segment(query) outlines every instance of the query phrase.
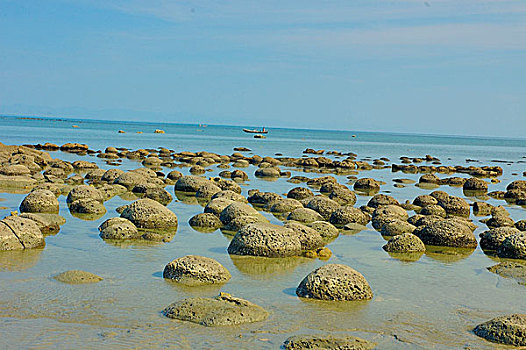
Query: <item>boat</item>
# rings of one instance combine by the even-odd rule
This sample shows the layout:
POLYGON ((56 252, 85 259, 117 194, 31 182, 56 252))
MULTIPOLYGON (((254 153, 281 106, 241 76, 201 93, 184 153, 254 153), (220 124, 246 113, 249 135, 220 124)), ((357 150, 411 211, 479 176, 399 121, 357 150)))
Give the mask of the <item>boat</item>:
POLYGON ((262 130, 248 129, 243 129, 243 131, 247 133, 262 134, 267 134, 268 132, 269 131, 264 128, 260 129, 262 130))

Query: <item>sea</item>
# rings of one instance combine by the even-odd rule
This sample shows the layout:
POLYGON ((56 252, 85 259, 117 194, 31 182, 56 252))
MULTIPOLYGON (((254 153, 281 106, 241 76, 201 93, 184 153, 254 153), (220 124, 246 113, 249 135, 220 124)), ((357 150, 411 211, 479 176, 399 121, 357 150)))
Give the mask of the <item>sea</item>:
MULTIPOLYGON (((118 216, 116 208, 134 200, 132 195, 114 197, 105 203, 106 214, 94 220, 84 220, 70 214, 64 196, 59 196, 60 214, 67 220, 57 235, 46 236, 46 248, 15 252, 0 252, 0 348, 4 349, 134 349, 138 348, 189 349, 279 349, 287 338, 294 335, 356 336, 375 343, 377 349, 505 349, 472 334, 473 326, 497 316, 513 313, 526 313, 526 287, 515 280, 501 277, 486 270, 502 260, 481 251, 431 248, 421 256, 410 260, 390 255, 381 248, 387 240, 370 226, 361 231, 342 231, 339 237, 326 246, 333 252, 329 260, 301 258, 275 259, 237 257, 226 253, 232 234, 219 230, 209 233, 196 232, 188 224, 189 218, 204 211, 201 202, 177 197, 172 186, 167 186, 174 199, 168 206, 178 217, 179 227, 173 240, 166 243, 106 242, 99 237, 98 226, 107 219, 118 216), (161 311, 171 303, 190 297, 211 297, 226 292, 263 306, 271 314, 266 321, 227 327, 208 327, 164 317, 161 311), (308 273, 327 263, 346 264, 363 274, 373 289, 374 299, 364 302, 322 302, 298 298, 294 290, 308 273), (163 279, 162 272, 166 264, 184 255, 200 255, 216 259, 232 273, 231 281, 221 286, 188 287, 163 279), (104 278, 100 283, 86 285, 67 285, 52 279, 56 274, 73 269, 87 270, 104 278)), ((231 126, 2 116, 0 120, 0 142, 9 145, 79 142, 101 151, 110 146, 134 149, 163 147, 177 151, 205 151, 230 155, 235 147, 248 147, 247 155, 301 157, 306 149, 357 153, 357 159, 368 161, 384 157, 389 159, 388 164, 400 164, 400 157, 438 157, 444 165, 480 166, 495 165, 503 168, 503 175, 489 185, 489 191, 503 191, 511 181, 522 179, 526 166, 526 139, 454 136, 425 135, 355 131, 270 128, 265 139, 257 139, 241 130, 260 126, 231 126), (160 128, 164 133, 153 133, 160 128)), ((417 181, 422 174, 405 174, 385 168, 358 172, 357 177, 370 177, 383 182, 380 193, 388 194, 403 202, 434 190, 409 184, 398 188, 393 180, 401 178, 417 181)), ((255 178, 254 173, 257 167, 241 168, 249 175, 249 180, 242 184, 243 196, 251 189, 285 194, 293 187, 307 185, 289 183, 285 177, 272 181, 255 178)), ((466 197, 460 187, 440 186, 439 190, 463 197, 470 203, 481 201, 504 206, 515 221, 526 219, 524 207, 487 197, 466 197)), ((0 215, 4 217, 17 210, 26 193, 0 193, 0 215)), ((104 169, 112 168, 102 159, 88 155, 82 156, 58 151, 49 153, 53 157, 70 161, 89 160, 104 169)), ((137 161, 124 159, 119 168, 126 171, 142 166, 137 161)), ((292 173, 313 178, 324 175, 283 167, 292 173)), ((476 236, 488 229, 473 213, 471 218, 477 226, 476 236)), ((276 224, 282 224, 281 219, 263 210, 263 215, 276 224)), ((358 195, 357 207, 366 204, 372 196, 358 195)), ((347 176, 337 174, 338 182, 353 187, 347 176)), ((212 166, 205 176, 217 176, 222 169, 212 166)), ((189 175, 188 166, 176 169, 189 175)), ((161 169, 165 174, 173 169, 161 169)))

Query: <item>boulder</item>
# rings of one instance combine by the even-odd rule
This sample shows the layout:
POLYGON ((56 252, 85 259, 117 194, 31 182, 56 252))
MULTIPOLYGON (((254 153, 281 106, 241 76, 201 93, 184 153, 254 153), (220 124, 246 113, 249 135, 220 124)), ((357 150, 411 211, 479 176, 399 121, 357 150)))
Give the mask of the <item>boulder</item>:
POLYGON ((512 314, 498 317, 483 323, 476 326, 473 331, 476 335, 492 342, 516 346, 526 346, 526 315, 522 314, 512 314))
POLYGON ((373 295, 372 291, 364 276, 355 270, 348 266, 339 264, 327 264, 315 270, 305 277, 296 289, 296 294, 300 297, 317 299, 322 300, 345 301, 365 300, 372 299, 373 295))
POLYGON ((221 212, 220 216, 220 220, 225 224, 227 224, 235 218, 243 216, 254 216, 256 217, 261 215, 258 211, 251 206, 247 204, 238 202, 234 202, 229 205, 221 212))
POLYGON ((102 214, 106 212, 104 205, 100 202, 94 199, 90 198, 82 198, 74 201, 70 203, 69 208, 70 212, 74 213, 85 214, 102 214))
POLYGON ((227 231, 236 232, 245 226, 249 224, 258 223, 268 223, 268 220, 264 217, 261 215, 257 215, 259 216, 241 216, 237 217, 232 220, 226 225, 223 228, 224 231, 227 231))
POLYGON ((390 205, 394 205, 398 206, 400 205, 398 201, 394 198, 391 196, 383 194, 377 194, 370 199, 367 205, 368 207, 373 208, 379 208, 383 206, 390 205))
POLYGON ((331 240, 337 238, 339 235, 339 230, 333 225, 328 222, 324 221, 317 221, 310 223, 308 226, 317 231, 321 236, 324 240, 331 240))
POLYGON ((477 245, 477 241, 471 230, 465 225, 455 220, 445 219, 444 220, 433 222, 427 225, 418 227, 413 233, 419 237, 426 245, 430 245, 465 248, 475 248, 477 245))
POLYGON ((291 220, 306 224, 311 223, 317 221, 323 221, 324 219, 319 213, 311 209, 302 207, 294 210, 288 215, 287 220, 291 220))
POLYGON ((211 230, 215 230, 221 227, 222 223, 220 219, 215 215, 211 213, 199 213, 201 214, 194 215, 189 221, 190 226, 194 228, 211 230))
POLYGON ((521 259, 526 259, 526 232, 521 231, 519 232, 507 237, 504 240, 497 250, 497 255, 502 258, 521 259))
POLYGON ((141 234, 138 230, 136 226, 130 221, 126 219, 118 217, 114 217, 116 218, 111 218, 102 223, 98 228, 100 232, 99 236, 103 239, 114 240, 124 240, 141 239, 141 234))
POLYGON ((406 220, 408 219, 408 215, 407 211, 403 208, 397 205, 385 205, 375 209, 372 215, 373 217, 382 216, 393 216, 397 217, 401 220, 406 220))
POLYGON ((447 214, 445 210, 442 206, 436 205, 429 205, 424 207, 420 210, 419 214, 424 215, 432 215, 441 217, 446 218, 447 214))
POLYGON ((263 168, 258 168, 260 169, 256 170, 255 175, 256 177, 269 178, 279 178, 281 175, 280 171, 278 168, 270 167, 267 167, 263 168))
POLYGON ((253 223, 245 226, 238 231, 229 245, 228 250, 228 254, 257 256, 270 257, 280 257, 297 256, 301 254, 302 247, 300 239, 296 233, 292 230, 284 227, 265 223, 253 223))
POLYGON ((99 190, 92 186, 86 185, 79 185, 72 188, 68 195, 66 200, 68 204, 70 204, 77 200, 82 199, 92 199, 101 203, 105 202, 102 194, 99 190))
POLYGON ((303 208, 303 206, 298 200, 289 198, 285 198, 287 199, 282 199, 272 202, 272 204, 270 208, 270 211, 274 213, 284 213, 291 212, 297 209, 303 208))
POLYGON ((325 244, 324 240, 318 231, 314 230, 314 229, 304 225, 300 223, 290 221, 283 226, 290 229, 299 237, 301 245, 302 250, 313 250, 324 246, 325 244))
POLYGON ((191 255, 189 255, 174 260, 165 266, 163 273, 163 278, 170 279, 179 283, 191 286, 213 284, 222 284, 227 282, 231 277, 231 275, 225 267, 215 260, 207 257, 191 255))
POLYGON ((158 202, 151 199, 140 199, 127 206, 121 214, 121 217, 129 220, 139 228, 150 229, 177 229, 178 222, 176 215, 170 210, 158 202))
POLYGON ((329 197, 332 200, 336 202, 341 205, 351 205, 351 206, 355 204, 357 200, 356 194, 352 191, 345 187, 340 186, 335 188, 330 192, 329 197))
POLYGON ((365 192, 378 191, 380 188, 380 183, 377 181, 371 178, 361 178, 356 181, 353 186, 354 190, 365 192))
POLYGON ((202 185, 212 184, 211 181, 203 177, 191 175, 187 176, 184 176, 178 179, 174 187, 176 191, 196 193, 202 185))
POLYGON ((167 317, 195 323, 205 326, 230 326, 245 323, 263 321, 268 317, 268 312, 259 306, 243 299, 237 298, 225 293, 222 293, 215 298, 188 298, 172 304, 163 310, 163 314, 167 317))
POLYGON ((463 199, 459 197, 451 196, 446 197, 448 198, 438 199, 438 205, 442 206, 445 210, 447 214, 459 216, 464 217, 469 217, 470 213, 470 207, 468 203, 463 199))
POLYGON ((383 236, 395 236, 409 233, 413 233, 415 231, 416 227, 409 223, 405 221, 401 220, 395 220, 397 221, 392 221, 387 223, 383 225, 380 231, 383 236))
POLYGON ((306 208, 312 209, 320 214, 325 220, 329 220, 333 212, 340 208, 340 205, 336 202, 324 196, 316 196, 307 203, 306 208))
POLYGON ((231 190, 223 190, 219 192, 218 192, 213 195, 211 199, 218 199, 218 198, 222 199, 226 199, 231 201, 235 201, 244 203, 248 203, 248 200, 242 195, 231 190))
POLYGON ((424 207, 428 205, 434 205, 438 204, 438 202, 436 198, 432 196, 428 195, 419 195, 413 200, 413 204, 422 207, 424 207))
POLYGON ((477 178, 472 177, 465 181, 463 185, 463 190, 466 191, 481 192, 486 193, 488 189, 488 185, 484 180, 477 178))
POLYGON ((0 250, 16 250, 36 248, 43 247, 45 244, 44 238, 36 223, 32 220, 25 218, 14 216, 9 216, 0 221, 0 250))
POLYGON ((314 196, 313 192, 309 189, 304 187, 296 187, 292 189, 287 193, 287 198, 291 198, 294 199, 299 200, 312 197, 314 196))
POLYGON ((329 220, 331 224, 335 225, 337 227, 342 227, 350 223, 354 223, 365 226, 369 221, 369 217, 364 212, 357 208, 350 206, 346 206, 335 210, 331 215, 329 220))
POLYGON ((425 246, 423 242, 418 237, 411 233, 402 233, 404 234, 397 235, 391 238, 382 248, 388 252, 400 253, 425 252, 425 246))
POLYGON ((513 227, 500 227, 498 228, 494 228, 484 232, 480 234, 480 245, 483 250, 496 251, 504 241, 508 237, 515 234, 520 232, 519 230, 513 227))
POLYGON ((59 213, 59 203, 54 193, 48 190, 36 190, 29 193, 20 204, 20 212, 39 213, 59 213))
POLYGON ((206 213, 211 213, 219 217, 222 211, 227 207, 235 201, 233 201, 228 199, 220 198, 216 198, 214 199, 213 199, 205 206, 204 211, 206 213))
POLYGON ((60 231, 60 224, 65 223, 65 219, 61 217, 57 214, 37 213, 22 213, 18 217, 29 219, 35 222, 38 227, 42 233, 42 234, 46 235, 55 234, 60 231))
POLYGON ((211 183, 207 183, 200 186, 195 194, 197 198, 211 199, 214 195, 222 191, 220 187, 216 186, 214 183, 210 182, 211 183))

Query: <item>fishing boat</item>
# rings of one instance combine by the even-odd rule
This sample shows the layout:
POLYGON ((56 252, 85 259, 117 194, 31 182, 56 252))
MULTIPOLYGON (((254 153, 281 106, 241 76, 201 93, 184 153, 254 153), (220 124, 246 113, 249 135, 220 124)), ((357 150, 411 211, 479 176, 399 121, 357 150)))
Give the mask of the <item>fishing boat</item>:
POLYGON ((243 131, 247 133, 262 134, 267 134, 268 132, 269 131, 264 128, 260 129, 262 130, 248 129, 243 129, 243 131))

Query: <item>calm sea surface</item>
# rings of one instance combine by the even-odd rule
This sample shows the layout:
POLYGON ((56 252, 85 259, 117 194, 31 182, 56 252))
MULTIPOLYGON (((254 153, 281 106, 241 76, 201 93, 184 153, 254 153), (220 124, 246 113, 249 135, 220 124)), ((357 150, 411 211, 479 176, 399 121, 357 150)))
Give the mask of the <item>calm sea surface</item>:
MULTIPOLYGON (((355 335, 377 343, 377 349, 495 349, 500 347, 474 336, 470 331, 476 324, 500 315, 514 312, 526 313, 526 288, 511 279, 504 279, 485 270, 500 260, 486 255, 478 248, 473 251, 428 251, 416 262, 403 262, 383 251, 384 238, 372 228, 353 234, 343 234, 328 245, 334 254, 328 262, 346 264, 361 272, 371 285, 375 296, 372 301, 353 303, 331 303, 300 300, 295 294, 295 288, 308 273, 327 262, 302 258, 286 259, 251 259, 229 256, 226 249, 232 237, 221 232, 205 233, 195 231, 187 224, 190 217, 204 210, 197 202, 176 199, 167 206, 178 215, 179 227, 174 239, 164 244, 109 244, 99 238, 97 227, 106 219, 117 216, 116 208, 131 201, 130 197, 115 197, 105 203, 107 213, 97 220, 85 221, 72 216, 62 195, 60 215, 68 220, 57 235, 47 237, 45 249, 20 252, 0 252, 0 348, 14 349, 21 348, 166 348, 199 349, 208 348, 277 349, 290 335, 312 333, 355 335), (215 296, 221 290, 264 306, 271 314, 267 321, 233 327, 208 328, 190 323, 171 320, 161 315, 161 310, 172 302, 191 296, 215 296), (232 279, 222 287, 189 288, 166 281, 161 277, 164 266, 173 259, 189 254, 206 256, 216 259, 232 273, 232 279), (53 275, 71 269, 87 270, 103 277, 104 281, 93 285, 65 285, 52 279, 53 275)), ((427 154, 440 158, 444 165, 499 165, 505 170, 500 183, 490 185, 490 191, 503 190, 509 182, 521 178, 525 170, 526 140, 498 138, 451 137, 360 132, 279 129, 270 129, 267 139, 259 140, 241 131, 242 127, 92 121, 84 120, 26 120, 0 116, 0 143, 20 144, 81 142, 96 150, 111 146, 136 149, 164 147, 178 151, 209 151, 221 154, 232 154, 234 147, 244 146, 253 150, 245 154, 299 156, 306 147, 357 153, 359 159, 389 158, 394 163, 399 163, 399 156, 423 157, 427 154), (154 129, 163 129, 166 134, 153 134, 154 129)), ((394 187, 393 178, 406 178, 418 181, 419 174, 392 173, 390 169, 363 171, 358 177, 371 177, 385 182, 380 193, 389 193, 401 202, 432 191, 409 185, 403 189, 394 187)), ((244 196, 251 188, 283 194, 295 185, 283 178, 270 182, 254 178, 255 166, 244 169, 251 179, 242 186, 244 196)), ((25 194, 0 193, 0 215, 5 216, 18 207, 25 194)), ((82 159, 96 162, 101 168, 110 169, 102 159, 50 151, 51 156, 71 161, 82 159)), ((524 208, 488 198, 490 204, 506 206, 514 220, 526 219, 524 208)), ((442 185, 439 189, 464 198, 462 189, 442 185)), ((140 163, 125 159, 120 167, 124 170, 141 167, 140 163)), ((356 207, 366 204, 370 197, 359 195, 356 207)), ((476 237, 487 228, 472 216, 479 227, 475 232, 476 237)), ((214 166, 207 176, 215 176, 222 170, 214 166)), ((319 176, 290 169, 294 175, 319 176)), ((281 222, 269 213, 262 213, 274 223, 281 222)), ((348 181, 345 176, 336 176, 341 184, 348 181)), ((189 168, 177 168, 187 175, 189 168)), ((173 194, 173 185, 166 188, 173 194)))

